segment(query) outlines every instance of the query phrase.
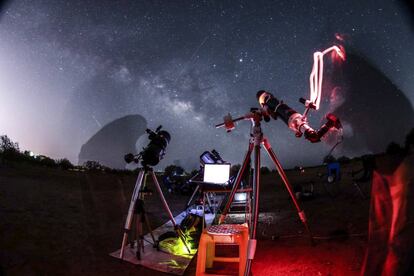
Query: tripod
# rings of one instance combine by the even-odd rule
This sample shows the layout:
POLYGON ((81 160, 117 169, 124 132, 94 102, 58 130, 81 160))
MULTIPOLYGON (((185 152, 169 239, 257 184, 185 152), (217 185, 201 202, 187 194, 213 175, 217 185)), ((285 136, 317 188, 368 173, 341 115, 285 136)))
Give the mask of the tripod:
MULTIPOLYGON (((257 226, 259 214, 259 197, 260 175, 260 164, 261 154, 260 156, 261 145, 263 145, 268 155, 275 165, 278 172, 297 210, 299 217, 306 229, 310 237, 311 241, 313 241, 312 235, 309 228, 305 214, 295 197, 292 187, 288 180, 288 179, 267 138, 263 134, 261 127, 261 122, 263 118, 263 114, 261 110, 254 108, 246 115, 230 121, 230 125, 234 126, 234 122, 241 120, 251 120, 252 124, 251 135, 248 148, 242 165, 239 171, 227 202, 221 215, 218 223, 223 223, 233 201, 236 192, 240 184, 246 168, 249 163, 253 150, 254 152, 254 173, 252 187, 253 193, 250 237, 248 247, 248 252, 245 275, 249 275, 252 261, 254 257, 257 242, 256 237, 257 226)), ((228 126, 229 122, 226 122, 215 126, 217 127, 228 126)))
MULTIPOLYGON (((183 233, 177 224, 174 218, 166 200, 161 189, 160 185, 152 168, 148 167, 143 167, 145 168, 140 169, 133 192, 124 228, 124 232, 122 242, 120 254, 120 259, 123 259, 125 247, 127 243, 129 234, 131 229, 133 215, 136 207, 138 208, 137 225, 141 228, 136 231, 140 234, 142 224, 140 224, 142 221, 142 217, 147 223, 147 227, 149 227, 148 220, 145 213, 145 209, 143 207, 143 199, 140 198, 141 187, 144 182, 144 178, 146 178, 147 174, 151 175, 156 188, 158 192, 162 202, 165 210, 168 214, 177 235, 182 241, 186 248, 189 254, 191 253, 189 248, 187 244, 183 233)), ((139 237, 138 241, 137 256, 141 257, 140 256, 140 252, 143 248, 143 238, 139 237)), ((155 242, 154 238, 152 235, 152 237, 155 242)), ((142 231, 141 234, 142 237, 142 231)))
MULTIPOLYGON (((144 198, 146 191, 146 183, 147 175, 145 175, 144 178, 142 187, 139 192, 138 198, 135 203, 134 208, 134 216, 133 221, 135 218, 136 230, 136 234, 137 246, 136 257, 139 261, 141 258, 141 250, 144 254, 144 247, 143 224, 144 222, 151 236, 153 243, 154 247, 157 247, 158 245, 154 237, 145 208, 144 203, 144 198)), ((131 247, 134 248, 134 242, 135 241, 131 240, 131 247)))

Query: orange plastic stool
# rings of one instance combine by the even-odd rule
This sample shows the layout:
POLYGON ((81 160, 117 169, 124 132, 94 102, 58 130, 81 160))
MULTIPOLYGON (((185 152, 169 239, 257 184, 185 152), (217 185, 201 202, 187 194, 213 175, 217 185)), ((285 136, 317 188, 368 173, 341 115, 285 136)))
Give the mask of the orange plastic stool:
POLYGON ((209 227, 204 230, 201 236, 198 249, 198 254, 196 272, 196 276, 208 275, 205 270, 212 267, 214 261, 223 262, 239 262, 239 276, 243 276, 245 272, 249 237, 249 233, 247 224, 222 224, 220 225, 214 225, 209 227), (239 257, 215 257, 215 244, 224 244, 239 245, 239 257))

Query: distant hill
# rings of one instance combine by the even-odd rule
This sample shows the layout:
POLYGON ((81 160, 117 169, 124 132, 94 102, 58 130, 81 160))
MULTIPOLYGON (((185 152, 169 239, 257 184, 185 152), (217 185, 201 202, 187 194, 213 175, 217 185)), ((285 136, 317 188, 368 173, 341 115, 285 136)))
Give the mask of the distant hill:
POLYGON ((346 141, 343 145, 345 152, 370 153, 382 152, 391 141, 399 143, 403 142, 405 136, 414 125, 414 110, 409 100, 401 90, 382 72, 373 64, 359 54, 351 50, 347 54, 346 61, 335 67, 331 72, 327 72, 328 76, 324 82, 324 90, 328 95, 322 98, 330 99, 333 108, 330 111, 337 115, 348 128, 346 141))
POLYGON ((79 163, 80 165, 89 160, 97 161, 102 165, 114 168, 125 168, 124 154, 128 153, 135 153, 136 151, 135 145, 139 137, 144 134, 147 127, 147 123, 144 117, 140 115, 129 115, 124 117, 114 120, 103 127, 86 142, 81 148, 79 155, 79 163))

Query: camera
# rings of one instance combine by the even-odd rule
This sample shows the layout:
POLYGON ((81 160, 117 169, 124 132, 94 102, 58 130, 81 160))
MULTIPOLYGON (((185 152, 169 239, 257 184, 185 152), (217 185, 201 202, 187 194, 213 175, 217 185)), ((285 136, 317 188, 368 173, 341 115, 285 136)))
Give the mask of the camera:
POLYGON ((124 156, 124 160, 128 163, 134 162, 137 163, 141 161, 142 166, 146 167, 150 166, 154 166, 158 164, 163 158, 165 154, 166 148, 169 143, 171 139, 170 135, 167 131, 163 130, 161 124, 155 131, 149 130, 151 129, 146 129, 146 133, 148 134, 148 138, 150 141, 148 145, 144 147, 142 151, 136 155, 129 153, 124 156))

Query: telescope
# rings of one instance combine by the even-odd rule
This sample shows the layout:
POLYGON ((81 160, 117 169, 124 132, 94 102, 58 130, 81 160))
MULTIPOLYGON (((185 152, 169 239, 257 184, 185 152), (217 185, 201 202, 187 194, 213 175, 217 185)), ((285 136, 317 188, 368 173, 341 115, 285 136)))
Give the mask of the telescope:
POLYGON ((279 118, 291 129, 295 132, 296 137, 300 137, 303 135, 308 140, 313 143, 320 142, 322 137, 332 128, 341 129, 342 126, 338 117, 329 112, 326 116, 326 123, 319 128, 319 130, 315 130, 309 126, 306 115, 309 109, 316 109, 316 107, 313 103, 302 98, 298 99, 306 108, 304 115, 297 112, 282 101, 279 100, 270 93, 264 90, 259 90, 256 95, 260 105, 263 109, 265 113, 264 118, 271 116, 275 120, 279 118))
POLYGON ((310 83, 310 101, 300 98, 299 101, 306 106, 303 114, 301 114, 265 90, 258 91, 256 95, 261 108, 251 108, 249 113, 243 116, 233 119, 230 114, 224 116, 224 122, 214 126, 217 128, 223 127, 229 132, 235 128, 235 122, 242 120, 249 120, 252 124, 250 131, 249 145, 243 163, 240 168, 225 206, 218 222, 223 223, 231 205, 241 181, 242 176, 250 161, 252 153, 254 156, 254 174, 252 184, 252 201, 251 206, 249 240, 248 249, 248 253, 244 275, 250 275, 251 264, 256 250, 256 234, 259 212, 259 195, 261 159, 260 154, 261 147, 263 147, 275 165, 278 172, 288 191, 298 213, 300 219, 304 225, 313 243, 313 238, 308 225, 305 213, 295 196, 293 188, 289 182, 285 172, 270 144, 267 138, 262 131, 261 124, 262 121, 269 122, 271 118, 276 119, 280 118, 289 128, 295 132, 296 137, 304 137, 312 143, 320 142, 323 137, 327 134, 329 130, 335 128, 342 132, 342 126, 339 119, 334 114, 327 114, 325 117, 327 121, 317 130, 313 129, 309 124, 307 120, 307 114, 312 109, 318 110, 321 98, 323 74, 323 59, 324 55, 330 52, 335 53, 340 59, 345 60, 345 54, 343 48, 337 46, 333 46, 321 52, 314 52, 314 65, 309 79, 310 83))
POLYGON ((149 130, 151 129, 146 129, 147 134, 150 141, 148 145, 139 153, 135 155, 131 153, 129 153, 124 156, 124 160, 129 164, 129 163, 133 162, 137 163, 141 161, 142 166, 146 167, 149 166, 154 166, 158 164, 164 157, 166 148, 171 139, 170 135, 167 131, 163 130, 161 124, 155 131, 149 130))
POLYGON ((261 108, 252 108, 250 113, 232 120, 231 114, 224 116, 224 122, 215 126, 216 128, 225 127, 226 131, 229 132, 235 128, 235 122, 242 120, 251 119, 256 116, 260 116, 265 122, 269 122, 272 117, 275 121, 279 118, 292 130, 295 132, 296 137, 301 137, 303 136, 312 143, 320 142, 321 140, 329 130, 335 128, 339 130, 343 128, 340 121, 333 113, 328 113, 325 117, 327 121, 317 130, 313 129, 309 124, 307 120, 307 114, 310 109, 315 109, 315 105, 311 102, 302 98, 298 100, 305 105, 306 109, 303 115, 299 113, 280 100, 279 100, 270 93, 264 90, 257 91, 257 98, 261 108))

